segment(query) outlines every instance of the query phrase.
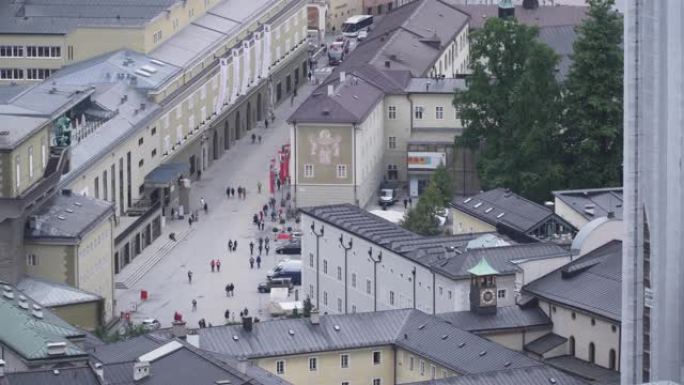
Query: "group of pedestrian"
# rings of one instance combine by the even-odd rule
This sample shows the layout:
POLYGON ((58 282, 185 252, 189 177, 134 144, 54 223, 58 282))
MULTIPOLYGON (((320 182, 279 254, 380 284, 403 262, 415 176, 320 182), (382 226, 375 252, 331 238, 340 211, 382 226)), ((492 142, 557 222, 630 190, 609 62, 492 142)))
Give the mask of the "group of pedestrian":
POLYGON ((200 328, 203 328, 212 327, 212 324, 210 323, 207 324, 206 320, 203 318, 201 319, 200 319, 198 323, 200 328))
POLYGON ((228 251, 230 252, 234 252, 237 250, 238 242, 237 240, 233 241, 234 240, 229 239, 227 246, 228 246, 228 251))
POLYGON ((256 263, 257 269, 260 269, 261 263, 262 262, 261 255, 257 255, 256 259, 252 256, 251 255, 249 259, 250 269, 254 269, 255 261, 256 263))
POLYGON ((188 222, 190 227, 191 227, 193 223, 197 221, 197 219, 194 213, 190 213, 188 216, 188 222))
POLYGON ((409 204, 412 208, 412 198, 410 195, 408 198, 404 198, 403 201, 404 206, 405 210, 409 207, 409 204))
POLYGON ((245 187, 239 186, 236 189, 232 187, 228 186, 226 189, 226 194, 227 198, 233 198, 235 197, 235 193, 237 192, 238 198, 241 199, 245 199, 246 197, 247 191, 245 187))
MULTIPOLYGON (((253 145, 258 139, 258 143, 261 144, 262 140, 262 136, 260 135, 252 134, 251 137, 253 145)), ((266 127, 267 129, 267 125, 266 123, 266 127)))
POLYGON ((219 259, 212 259, 210 262, 211 272, 217 271, 215 272, 220 272, 221 262, 219 259))
POLYGON ((233 283, 232 282, 228 284, 227 284, 225 288, 227 298, 228 297, 233 297, 234 295, 234 289, 235 287, 233 283))
POLYGON ((261 210, 259 213, 255 213, 253 216, 252 221, 253 219, 253 223, 257 228, 257 229, 262 231, 265 229, 264 216, 263 212, 261 210))

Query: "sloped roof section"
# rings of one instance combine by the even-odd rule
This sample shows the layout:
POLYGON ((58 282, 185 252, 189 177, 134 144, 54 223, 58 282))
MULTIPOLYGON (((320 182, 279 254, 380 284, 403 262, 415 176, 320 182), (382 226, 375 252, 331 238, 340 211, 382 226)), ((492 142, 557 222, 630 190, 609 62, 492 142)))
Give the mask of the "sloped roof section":
POLYGON ((481 314, 467 310, 463 311, 444 313, 438 314, 438 317, 450 322, 454 326, 470 332, 491 332, 499 330, 514 329, 521 329, 545 327, 551 327, 552 323, 542 310, 537 307, 523 308, 514 304, 513 306, 497 307, 496 314, 481 314))
POLYGON ((43 306, 48 307, 52 307, 100 301, 102 297, 82 290, 74 287, 59 283, 53 282, 38 278, 26 277, 17 284, 17 288, 43 306))
POLYGON ((538 366, 488 372, 480 374, 476 374, 461 376, 455 376, 443 379, 412 383, 412 385, 511 385, 515 384, 534 385, 549 385, 553 384, 562 385, 588 385, 589 383, 577 377, 572 376, 563 372, 545 365, 543 366, 538 366))

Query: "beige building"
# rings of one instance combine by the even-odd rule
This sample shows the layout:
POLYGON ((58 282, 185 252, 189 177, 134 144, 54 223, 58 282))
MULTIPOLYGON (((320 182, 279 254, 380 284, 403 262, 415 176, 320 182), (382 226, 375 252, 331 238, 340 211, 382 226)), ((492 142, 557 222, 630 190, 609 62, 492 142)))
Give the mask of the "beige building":
POLYGON ((612 218, 622 219, 623 193, 621 186, 620 188, 601 188, 572 190, 554 191, 554 209, 555 213, 570 223, 578 229, 580 229, 590 222, 597 218, 609 216, 612 218))
POLYGON ((203 350, 247 361, 295 385, 316 384, 400 384, 522 368, 535 368, 544 365, 519 353, 465 331, 442 319, 414 310, 405 309, 378 312, 320 316, 314 312, 311 318, 264 321, 252 324, 252 318, 245 318, 242 325, 223 326, 199 329, 187 336, 187 341, 203 350))
MULTIPOLYGON (((237 0, 154 3, 147 11, 155 14, 136 17, 134 7, 112 0, 112 4, 93 6, 91 11, 100 14, 112 13, 111 9, 128 10, 128 18, 120 16, 121 23, 137 23, 149 16, 150 21, 140 26, 120 27, 106 39, 88 29, 90 18, 63 20, 52 14, 44 15, 43 21, 52 20, 51 28, 62 22, 71 35, 83 34, 94 39, 74 48, 74 59, 47 80, 27 86, 5 86, 0 93, 0 126, 14 128, 0 133, 0 197, 12 199, 0 201, 0 233, 4 247, 0 248, 0 276, 15 283, 26 273, 23 233, 30 215, 59 190, 110 202, 114 209, 114 229, 105 238, 102 232, 93 230, 91 239, 82 239, 77 251, 72 247, 59 251, 55 260, 64 259, 89 272, 107 274, 102 261, 108 249, 91 246, 111 242, 110 264, 115 274, 162 234, 165 221, 178 218, 197 208, 189 205, 188 195, 193 181, 240 138, 268 116, 276 104, 287 98, 306 78, 306 3, 302 0, 269 0, 255 1, 237 0), (94 56, 85 61, 79 52, 90 52, 94 56), (121 46, 109 46, 108 39, 119 42, 121 46), (99 48, 91 50, 89 44, 100 44, 99 48)), ((104 297, 111 280, 107 277, 71 276, 76 285, 104 297)), ((3 28, 24 28, 22 33, 39 30, 38 18, 30 18, 27 24, 15 19, 3 28)), ((58 282, 68 282, 63 269, 52 272, 58 282)), ((31 11, 31 5, 13 3, 2 7, 24 7, 31 11)), ((38 253, 46 252, 42 245, 32 245, 38 253)), ((71 44, 59 51, 69 55, 71 44)), ((106 18, 95 17, 106 25, 106 18)))

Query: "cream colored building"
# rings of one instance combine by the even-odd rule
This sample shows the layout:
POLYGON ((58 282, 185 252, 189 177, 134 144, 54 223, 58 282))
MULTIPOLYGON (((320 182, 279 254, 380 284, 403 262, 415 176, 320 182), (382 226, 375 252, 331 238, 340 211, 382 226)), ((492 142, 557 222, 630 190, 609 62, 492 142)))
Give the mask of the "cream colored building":
MULTIPOLYGON (((306 3, 302 0, 225 0, 174 2, 167 4, 173 9, 159 8, 159 16, 139 28, 119 28, 138 36, 141 40, 118 38, 116 32, 110 36, 122 46, 108 46, 107 40, 78 26, 73 34, 84 33, 100 43, 103 51, 83 62, 77 52, 92 52, 86 41, 82 51, 75 46, 73 61, 46 80, 27 87, 6 86, 0 104, 0 126, 15 128, 0 134, 0 195, 11 199, 0 203, 0 225, 4 247, 0 249, 0 277, 17 282, 25 272, 24 228, 29 216, 57 191, 62 190, 110 202, 115 216, 109 259, 116 273, 162 234, 165 220, 172 220, 171 213, 182 214, 198 208, 189 206, 188 194, 194 180, 250 130, 269 116, 275 105, 284 100, 303 84, 307 71, 306 30, 306 3), (58 145, 57 121, 70 128, 70 143, 58 145), (158 180, 161 168, 172 168, 171 178, 158 180), (128 46, 133 40, 140 46, 128 46)), ((106 242, 100 233, 82 241, 85 248, 56 253, 59 258, 73 259, 87 252, 79 267, 87 271, 102 272, 105 249, 91 249, 90 245, 106 242)), ((110 278, 83 277, 71 278, 97 294, 109 291, 110 278)), ((39 28, 39 24, 31 20, 21 28, 39 28)), ((122 10, 129 9, 113 0, 111 7, 122 10)), ((105 12, 108 6, 98 5, 94 12, 105 12)), ((71 52, 68 44, 61 52, 71 52)))
POLYGON ((405 309, 343 315, 323 315, 313 314, 311 318, 264 321, 252 324, 252 318, 243 320, 243 325, 222 326, 195 330, 196 334, 188 335, 188 342, 210 352, 237 357, 260 367, 295 385, 316 384, 398 384, 526 367, 536 367, 544 364, 458 328, 443 320, 415 310, 405 309))

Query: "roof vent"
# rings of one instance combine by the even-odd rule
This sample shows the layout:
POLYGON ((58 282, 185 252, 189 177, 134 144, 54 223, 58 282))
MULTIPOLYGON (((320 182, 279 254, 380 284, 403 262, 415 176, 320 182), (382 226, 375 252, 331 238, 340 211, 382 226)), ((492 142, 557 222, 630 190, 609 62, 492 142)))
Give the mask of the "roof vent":
POLYGON ((134 363, 133 372, 133 378, 136 382, 145 378, 149 376, 150 374, 150 363, 146 361, 141 361, 143 362, 136 362, 134 363))
POLYGON ((34 304, 32 313, 34 317, 39 319, 43 319, 43 314, 41 306, 34 304))
POLYGON ((29 309, 29 305, 26 297, 22 295, 20 295, 19 298, 19 305, 22 309, 27 310, 29 309))
POLYGON ((494 208, 490 207, 486 209, 485 212, 486 213, 490 213, 493 209, 494 208))
POLYGON ((480 208, 478 207, 482 206, 483 203, 481 202, 476 203, 473 207, 476 208, 480 208))
POLYGON ((479 354, 480 357, 481 355, 481 357, 486 355, 487 353, 487 352, 485 349, 483 352, 482 350, 479 354))
POLYGON ((67 218, 63 217, 65 216, 59 215, 56 217, 61 220, 65 220, 67 218))
POLYGON ((472 197, 470 197, 466 199, 462 202, 465 203, 469 203, 472 199, 472 197))
POLYGON ((58 369, 54 369, 53 372, 54 375, 58 375, 60 374, 60 370, 58 369))
POLYGON ((294 330, 292 329, 290 329, 289 328, 288 333, 290 336, 294 336, 295 334, 294 330))
POLYGON ((14 298, 14 295, 12 287, 8 285, 4 285, 6 286, 3 286, 3 295, 5 298, 12 299, 14 298))
POLYGON ((240 338, 236 335, 233 335, 232 339, 235 341, 238 341, 239 339, 240 338))
POLYGON ((217 385, 225 385, 232 384, 231 380, 216 380, 215 383, 217 385))
POLYGON ((340 325, 337 325, 337 324, 333 326, 333 329, 338 332, 341 330, 340 325))
POLYGON ((503 212, 499 214, 498 213, 497 218, 502 218, 503 217, 505 213, 503 212))
POLYGON ((461 348, 462 348, 467 344, 464 342, 460 342, 462 343, 459 343, 458 347, 461 348))
POLYGON ((74 202, 74 205, 80 207, 82 206, 82 203, 78 202, 74 202))
POLYGON ((68 213, 74 213, 74 211, 72 209, 68 208, 64 210, 68 213))
POLYGON ((48 342, 47 345, 47 354, 51 356, 56 355, 62 355, 66 354, 66 342, 62 341, 58 342, 48 342))
POLYGON ((549 383, 554 384, 558 383, 556 382, 558 381, 554 378, 553 377, 549 378, 549 383))
POLYGON ((422 324, 418 326, 418 329, 421 330, 425 328, 426 324, 422 324))
POLYGON ((441 339, 444 340, 446 340, 448 337, 448 335, 442 335, 441 339))
POLYGON ((504 367, 508 368, 509 367, 510 367, 512 363, 509 361, 508 361, 504 363, 504 367))

